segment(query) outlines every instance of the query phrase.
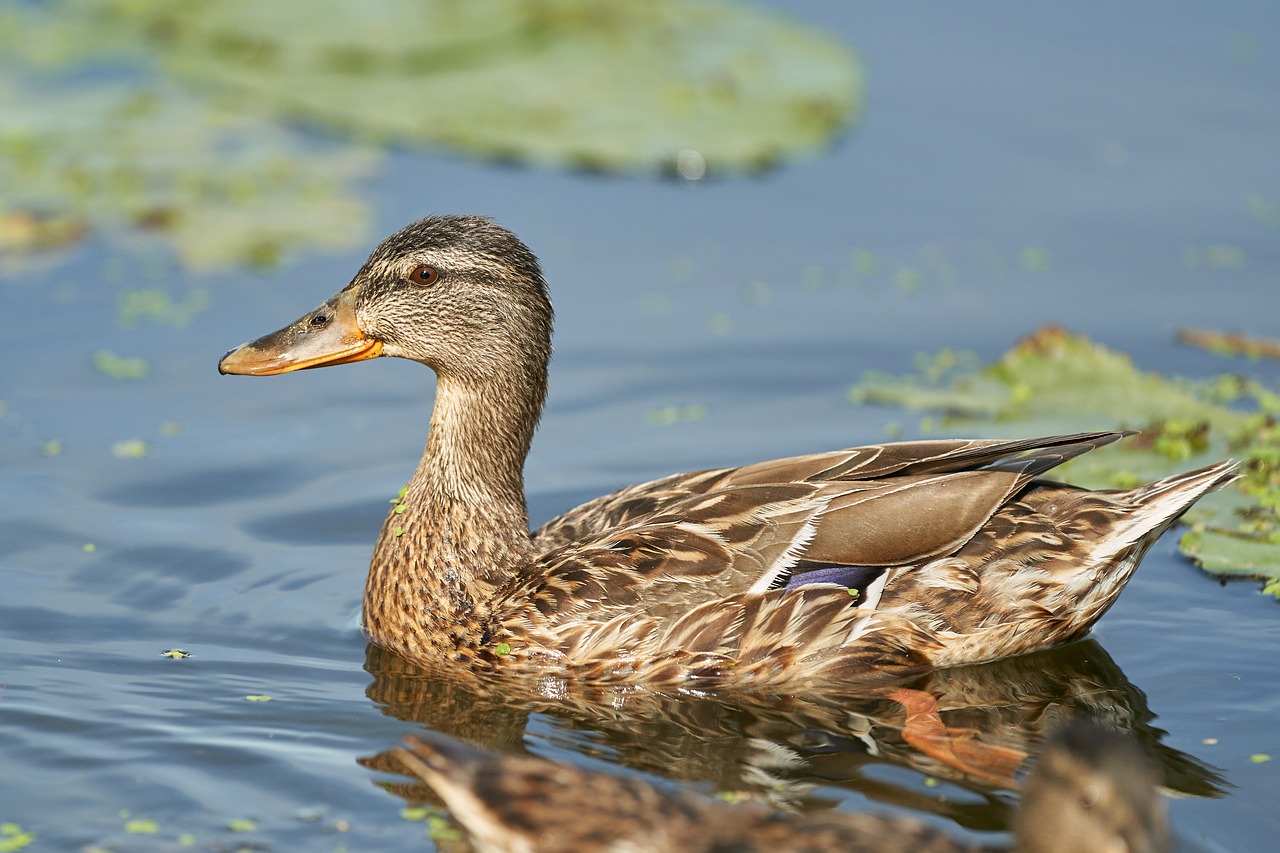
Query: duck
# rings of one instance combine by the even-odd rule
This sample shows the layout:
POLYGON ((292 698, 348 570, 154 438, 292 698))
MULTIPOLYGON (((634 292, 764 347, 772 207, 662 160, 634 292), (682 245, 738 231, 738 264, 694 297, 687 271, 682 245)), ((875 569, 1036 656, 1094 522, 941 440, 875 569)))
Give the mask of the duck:
POLYGON ((628 689, 739 691, 839 690, 872 680, 1013 656, 1073 640, 1087 632, 1116 599, 1149 547, 1201 496, 1235 479, 1237 464, 1230 459, 1127 490, 1086 490, 1042 476, 1070 459, 1130 434, 1114 430, 1024 439, 934 439, 883 443, 669 476, 594 499, 530 531, 522 470, 546 399, 554 313, 538 258, 517 236, 485 216, 433 215, 412 223, 380 242, 347 286, 296 321, 228 352, 218 364, 222 374, 263 376, 392 356, 417 361, 436 373, 435 395, 423 456, 382 524, 365 583, 361 624, 371 641, 425 667, 544 681, 549 695, 571 680, 628 689))
MULTIPOLYGON (((391 752, 401 772, 422 782, 440 800, 480 853, 628 851, 639 853, 666 851, 789 851, 799 853, 840 850, 855 853, 958 853, 990 849, 964 843, 910 817, 838 812, 795 814, 775 811, 756 801, 734 802, 735 796, 713 799, 682 789, 659 788, 640 775, 611 775, 530 756, 498 756, 434 733, 407 736, 404 747, 391 752)), ((1075 720, 1053 734, 1028 778, 1013 824, 1015 850, 1019 853, 1170 853, 1172 838, 1153 763, 1131 737, 1088 720, 1075 720)))

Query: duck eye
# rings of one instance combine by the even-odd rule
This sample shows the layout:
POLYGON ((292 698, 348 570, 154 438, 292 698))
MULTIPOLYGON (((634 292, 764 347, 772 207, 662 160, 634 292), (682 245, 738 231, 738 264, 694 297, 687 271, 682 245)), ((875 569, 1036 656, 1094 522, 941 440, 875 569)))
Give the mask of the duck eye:
POLYGON ((411 271, 408 278, 413 283, 419 285, 432 285, 439 279, 439 273, 435 267, 428 265, 419 265, 411 271))

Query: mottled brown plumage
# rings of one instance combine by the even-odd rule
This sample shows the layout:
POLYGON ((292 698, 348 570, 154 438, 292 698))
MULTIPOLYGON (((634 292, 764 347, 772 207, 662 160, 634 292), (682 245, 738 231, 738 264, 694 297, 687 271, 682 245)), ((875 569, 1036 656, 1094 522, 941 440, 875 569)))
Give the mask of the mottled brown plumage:
MULTIPOLYGON (((856 853, 955 853, 979 850, 909 818, 834 812, 795 815, 776 812, 758 803, 729 804, 681 791, 660 789, 638 776, 607 775, 531 757, 495 756, 438 735, 407 738, 406 747, 393 753, 404 771, 422 781, 439 797, 480 853, 565 853, 690 851, 798 853, 837 851, 856 853)), ((1015 849, 1021 853, 1168 853, 1170 833, 1151 762, 1131 738, 1092 723, 1075 722, 1051 738, 1028 781, 1015 823, 1015 849)))
POLYGON ((779 690, 807 684, 832 688, 878 674, 894 675, 1013 655, 1065 641, 1084 633, 1114 601, 1148 547, 1201 495, 1233 478, 1234 463, 1225 462, 1129 491, 1088 491, 1038 479, 1056 465, 1124 435, 1106 432, 1021 440, 933 440, 877 445, 676 476, 621 490, 571 511, 529 534, 521 471, 545 396, 553 310, 536 258, 515 236, 481 217, 430 217, 409 226, 381 243, 346 289, 294 323, 226 355, 222 372, 268 374, 390 355, 424 362, 439 378, 424 457, 381 531, 366 585, 364 619, 370 638, 412 659, 485 671, 522 671, 590 681, 693 687, 779 690))

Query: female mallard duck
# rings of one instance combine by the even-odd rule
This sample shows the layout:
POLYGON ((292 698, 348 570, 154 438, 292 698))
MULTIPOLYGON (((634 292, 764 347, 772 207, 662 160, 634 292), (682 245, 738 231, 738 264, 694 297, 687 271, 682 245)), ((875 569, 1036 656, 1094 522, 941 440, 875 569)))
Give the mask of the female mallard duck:
MULTIPOLYGON (((406 772, 422 781, 434 792, 484 853, 521 853, 525 851, 706 851, 846 851, 868 853, 956 853, 986 849, 959 842, 912 819, 838 812, 800 815, 777 813, 754 803, 731 805, 683 792, 660 790, 638 776, 611 776, 530 757, 494 756, 437 735, 410 738, 394 754, 406 772)), ((1129 736, 1080 720, 1059 731, 1049 741, 1028 781, 1014 824, 1015 848, 1020 853, 1169 853, 1171 837, 1152 762, 1129 736)))
POLYGON ((419 466, 381 530, 364 591, 364 625, 372 640, 418 662, 618 683, 756 689, 820 683, 828 688, 881 672, 892 675, 1019 654, 1080 636, 1110 607, 1148 547, 1199 497, 1233 478, 1234 462, 1224 462, 1128 491, 1090 491, 1037 479, 1056 465, 1124 435, 1110 432, 1021 440, 931 440, 877 445, 668 477, 596 499, 529 533, 521 470, 545 399, 553 311, 538 260, 514 235, 482 217, 448 216, 423 218, 383 241, 347 287, 296 322, 228 353, 219 364, 222 373, 269 375, 390 355, 417 360, 439 376, 429 435, 419 466))

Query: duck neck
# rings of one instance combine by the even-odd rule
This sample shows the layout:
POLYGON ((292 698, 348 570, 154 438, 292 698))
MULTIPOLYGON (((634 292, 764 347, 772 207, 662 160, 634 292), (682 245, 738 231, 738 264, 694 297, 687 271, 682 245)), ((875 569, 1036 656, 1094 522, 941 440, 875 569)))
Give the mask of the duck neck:
POLYGON ((373 640, 418 658, 487 641, 487 600, 496 585, 522 569, 533 556, 523 484, 523 466, 543 404, 546 372, 544 367, 531 373, 518 371, 480 383, 443 376, 438 381, 428 440, 418 468, 389 513, 373 556, 364 598, 364 626, 373 640))

